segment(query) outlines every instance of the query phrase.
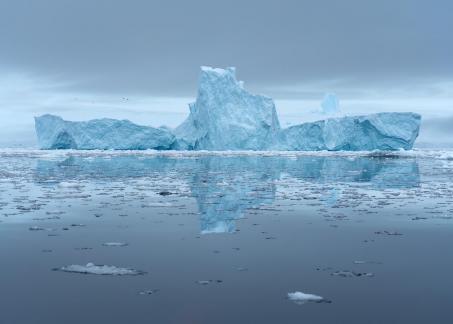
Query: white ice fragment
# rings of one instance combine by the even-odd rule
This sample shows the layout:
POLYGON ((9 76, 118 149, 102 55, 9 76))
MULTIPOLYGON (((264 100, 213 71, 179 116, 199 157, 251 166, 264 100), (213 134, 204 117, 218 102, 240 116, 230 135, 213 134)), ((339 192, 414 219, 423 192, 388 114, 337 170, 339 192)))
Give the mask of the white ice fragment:
POLYGON ((33 226, 29 227, 29 230, 32 231, 44 231, 45 229, 45 228, 37 226, 33 226))
POLYGON ((74 182, 67 182, 63 181, 58 184, 59 187, 64 188, 78 188, 82 185, 80 183, 74 182))
POLYGON ((109 275, 119 276, 126 275, 142 275, 146 273, 139 270, 128 268, 123 268, 114 266, 104 265, 97 265, 91 262, 84 265, 70 265, 55 269, 55 270, 59 271, 84 274, 109 275))
POLYGON ((120 242, 107 242, 102 244, 103 246, 114 247, 121 247, 128 246, 128 243, 120 242))
POLYGON ((304 293, 299 291, 295 291, 297 292, 288 293, 288 299, 298 304, 303 304, 307 302, 317 302, 317 303, 325 301, 326 300, 322 297, 317 295, 304 293))

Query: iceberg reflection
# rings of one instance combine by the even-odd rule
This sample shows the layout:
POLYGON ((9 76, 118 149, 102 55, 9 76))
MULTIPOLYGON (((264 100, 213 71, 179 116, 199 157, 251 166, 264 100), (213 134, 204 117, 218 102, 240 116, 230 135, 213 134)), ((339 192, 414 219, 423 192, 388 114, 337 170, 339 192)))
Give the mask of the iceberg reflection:
MULTIPOLYGON (((333 205, 341 193, 338 184, 353 183, 364 184, 368 188, 376 190, 413 188, 419 186, 420 180, 418 165, 415 159, 371 157, 321 157, 305 156, 294 158, 279 156, 264 157, 260 156, 235 156, 231 157, 213 156, 199 156, 187 158, 162 156, 130 156, 71 156, 61 161, 47 160, 38 160, 34 177, 35 183, 44 186, 53 183, 74 180, 96 181, 103 180, 127 181, 136 178, 144 178, 148 181, 165 185, 168 174, 177 174, 177 178, 188 186, 198 208, 202 233, 214 233, 235 232, 235 220, 242 218, 247 210, 265 205, 271 205, 276 198, 278 181, 283 175, 310 184, 320 183, 331 188, 327 192, 328 198, 322 201, 328 206, 333 205)), ((291 187, 284 189, 291 191, 291 187)))

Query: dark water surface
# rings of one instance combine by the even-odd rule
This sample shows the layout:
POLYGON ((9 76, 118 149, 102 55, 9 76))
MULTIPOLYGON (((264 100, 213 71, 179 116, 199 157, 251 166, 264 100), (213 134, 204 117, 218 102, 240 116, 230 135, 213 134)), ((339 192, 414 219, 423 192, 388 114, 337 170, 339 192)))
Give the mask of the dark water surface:
POLYGON ((453 323, 453 160, 433 157, 389 155, 287 155, 133 154, 58 152, 26 152, 0 151, 0 323, 361 323, 453 323), (52 270, 71 265, 85 265, 90 262, 145 271, 145 275, 121 276, 71 273, 52 270), (299 304, 287 299, 287 294, 296 291, 319 295, 332 302, 299 304), (127 243, 127 246, 104 246, 106 242, 127 243))

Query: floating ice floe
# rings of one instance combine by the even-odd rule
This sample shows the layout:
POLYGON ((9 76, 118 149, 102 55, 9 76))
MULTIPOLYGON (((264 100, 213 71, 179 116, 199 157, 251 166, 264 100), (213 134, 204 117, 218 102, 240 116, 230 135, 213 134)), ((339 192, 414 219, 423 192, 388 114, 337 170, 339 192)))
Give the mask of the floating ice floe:
POLYGON ((112 247, 121 247, 128 246, 128 243, 120 242, 106 242, 102 244, 103 246, 112 247))
POLYGON ((374 275, 373 273, 367 272, 357 272, 346 270, 342 270, 340 271, 336 271, 330 274, 333 276, 336 276, 345 278, 356 277, 373 277, 374 275))
POLYGON ((329 303, 332 301, 327 300, 322 297, 317 295, 304 293, 299 291, 295 291, 297 292, 288 293, 287 295, 288 299, 296 303, 297 304, 304 304, 308 302, 323 303, 329 303))
POLYGON ((87 274, 104 275, 108 275, 121 276, 128 275, 133 276, 146 274, 146 272, 134 269, 128 268, 123 268, 114 266, 104 265, 97 265, 93 263, 88 263, 85 265, 70 265, 59 268, 53 269, 56 271, 60 271, 74 273, 87 274))
POLYGON ((200 285, 208 285, 212 283, 221 283, 224 281, 222 280, 199 280, 195 282, 200 285))
POLYGON ((139 292, 138 294, 141 295, 151 295, 156 293, 160 291, 159 289, 152 289, 150 290, 144 290, 139 292))
POLYGON ((28 230, 33 231, 50 231, 53 229, 47 228, 45 228, 37 226, 32 226, 28 228, 30 229, 28 230))
POLYGON ((80 183, 76 182, 65 182, 63 181, 58 184, 59 187, 64 188, 78 188, 82 186, 80 183))

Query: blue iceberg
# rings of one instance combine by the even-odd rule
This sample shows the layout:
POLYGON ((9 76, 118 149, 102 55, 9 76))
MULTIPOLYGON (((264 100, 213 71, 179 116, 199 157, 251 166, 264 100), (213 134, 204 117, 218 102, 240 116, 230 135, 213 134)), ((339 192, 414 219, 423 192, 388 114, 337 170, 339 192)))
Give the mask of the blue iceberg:
POLYGON ((385 150, 411 149, 418 135, 421 119, 420 115, 412 113, 380 113, 363 116, 333 118, 325 120, 293 126, 281 131, 280 136, 275 145, 275 149, 282 150, 316 151, 320 150, 337 151, 341 150, 352 151, 385 150))
POLYGON ((190 115, 174 132, 177 138, 177 147, 183 149, 206 150, 266 150, 270 141, 274 140, 280 130, 280 126, 273 100, 264 96, 251 94, 244 90, 242 82, 236 80, 234 68, 221 69, 206 67, 202 67, 199 82, 198 95, 195 103, 190 104, 190 115))
POLYGON ((174 135, 165 128, 156 128, 137 125, 127 120, 102 119, 98 119, 85 122, 78 122, 66 121, 57 116, 49 115, 44 115, 35 118, 35 126, 39 145, 41 149, 87 149, 85 150, 100 149, 133 150, 156 149, 170 149, 175 139, 174 135))
POLYGON ((321 109, 324 114, 334 114, 340 112, 339 100, 337 96, 335 94, 331 93, 327 93, 324 97, 322 102, 321 103, 321 109))
MULTIPOLYGON (((137 125, 127 120, 100 119, 83 122, 66 121, 57 116, 47 115, 35 118, 35 123, 39 147, 43 149, 102 149, 135 150, 153 149, 160 150, 314 150, 327 150, 331 151, 346 150, 356 151, 367 150, 388 150, 411 149, 419 132, 421 116, 414 113, 381 113, 364 116, 334 118, 293 126, 285 129, 281 129, 273 100, 265 96, 251 94, 244 89, 243 82, 236 79, 235 68, 221 69, 202 66, 199 81, 198 95, 195 102, 189 105, 190 111, 188 118, 179 126, 172 130, 166 127, 156 128, 137 125)), ((323 110, 327 113, 334 113, 339 111, 338 98, 332 94, 326 94, 322 104, 323 110)))

